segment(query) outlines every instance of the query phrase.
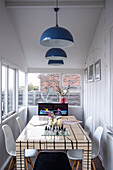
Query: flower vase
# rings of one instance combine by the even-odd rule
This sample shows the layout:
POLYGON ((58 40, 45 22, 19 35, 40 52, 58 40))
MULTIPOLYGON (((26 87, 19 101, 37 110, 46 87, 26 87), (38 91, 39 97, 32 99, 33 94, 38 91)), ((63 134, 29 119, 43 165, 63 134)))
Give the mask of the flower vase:
POLYGON ((62 97, 60 102, 63 103, 65 103, 65 97, 62 97))

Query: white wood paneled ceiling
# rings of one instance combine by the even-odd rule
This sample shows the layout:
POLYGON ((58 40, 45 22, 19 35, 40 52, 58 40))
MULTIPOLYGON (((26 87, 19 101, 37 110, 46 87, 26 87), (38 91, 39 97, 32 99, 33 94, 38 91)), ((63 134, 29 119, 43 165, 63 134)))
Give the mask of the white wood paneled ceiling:
MULTIPOLYGON (((29 68, 53 68, 52 66, 48 66, 47 61, 49 61, 45 59, 45 53, 49 48, 40 45, 40 36, 46 29, 50 27, 55 26, 55 13, 53 8, 55 7, 55 0, 33 0, 35 1, 29 0, 23 0, 25 1, 17 0, 6 0, 5 4, 9 11, 11 15, 14 26, 23 51, 29 68)), ((90 1, 84 0, 75 0, 71 1, 65 0, 59 0, 59 6, 60 8, 58 16, 59 16, 59 25, 69 30, 72 34, 74 38, 74 46, 69 48, 64 48, 67 54, 67 58, 64 62, 64 66, 61 68, 80 68, 80 69, 84 68, 85 63, 88 53, 89 48, 91 44, 98 22, 101 11, 104 7, 105 2, 101 0, 95 0, 97 1, 91 0, 90 1)))

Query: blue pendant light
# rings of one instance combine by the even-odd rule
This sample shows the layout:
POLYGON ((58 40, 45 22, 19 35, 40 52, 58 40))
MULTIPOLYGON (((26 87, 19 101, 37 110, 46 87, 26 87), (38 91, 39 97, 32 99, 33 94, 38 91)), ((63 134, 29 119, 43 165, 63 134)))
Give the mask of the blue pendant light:
POLYGON ((59 27, 58 24, 58 16, 57 14, 59 9, 58 6, 58 0, 56 0, 56 8, 54 8, 54 10, 56 13, 56 26, 54 27, 49 28, 43 32, 43 34, 41 36, 40 40, 40 44, 46 47, 58 47, 56 48, 65 47, 69 47, 73 45, 74 45, 74 41, 72 36, 70 32, 66 29, 62 27, 59 27))
POLYGON ((63 60, 49 60, 48 63, 48 65, 55 66, 59 66, 64 64, 63 60))
POLYGON ((55 60, 59 60, 67 58, 67 56, 64 50, 59 48, 53 48, 49 49, 46 53, 45 58, 48 59, 55 60))

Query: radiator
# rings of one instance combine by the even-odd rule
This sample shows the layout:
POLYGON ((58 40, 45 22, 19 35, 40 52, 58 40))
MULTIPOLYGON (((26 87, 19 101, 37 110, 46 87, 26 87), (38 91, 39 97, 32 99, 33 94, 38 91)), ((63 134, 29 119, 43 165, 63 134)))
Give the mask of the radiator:
POLYGON ((107 170, 113 170, 113 133, 112 135, 109 131, 107 134, 107 170))

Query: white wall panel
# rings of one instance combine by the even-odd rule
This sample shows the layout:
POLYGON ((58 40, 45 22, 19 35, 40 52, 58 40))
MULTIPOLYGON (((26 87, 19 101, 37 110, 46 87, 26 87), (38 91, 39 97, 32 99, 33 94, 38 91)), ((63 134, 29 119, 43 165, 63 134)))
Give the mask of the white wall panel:
POLYGON ((84 83, 84 115, 85 119, 90 115, 92 115, 93 119, 93 127, 92 134, 93 134, 96 128, 96 127, 100 125, 104 127, 104 132, 102 138, 100 154, 100 158, 102 159, 103 164, 106 169, 106 163, 107 157, 106 159, 107 147, 107 140, 106 125, 112 125, 113 127, 113 102, 111 102, 113 98, 113 94, 111 90, 113 87, 113 76, 113 35, 112 31, 113 23, 113 2, 112 0, 108 0, 107 2, 106 0, 106 5, 105 9, 102 10, 94 36, 91 44, 86 62, 86 66, 84 67, 89 67, 90 63, 94 63, 99 59, 101 59, 101 80, 88 83, 84 83))

